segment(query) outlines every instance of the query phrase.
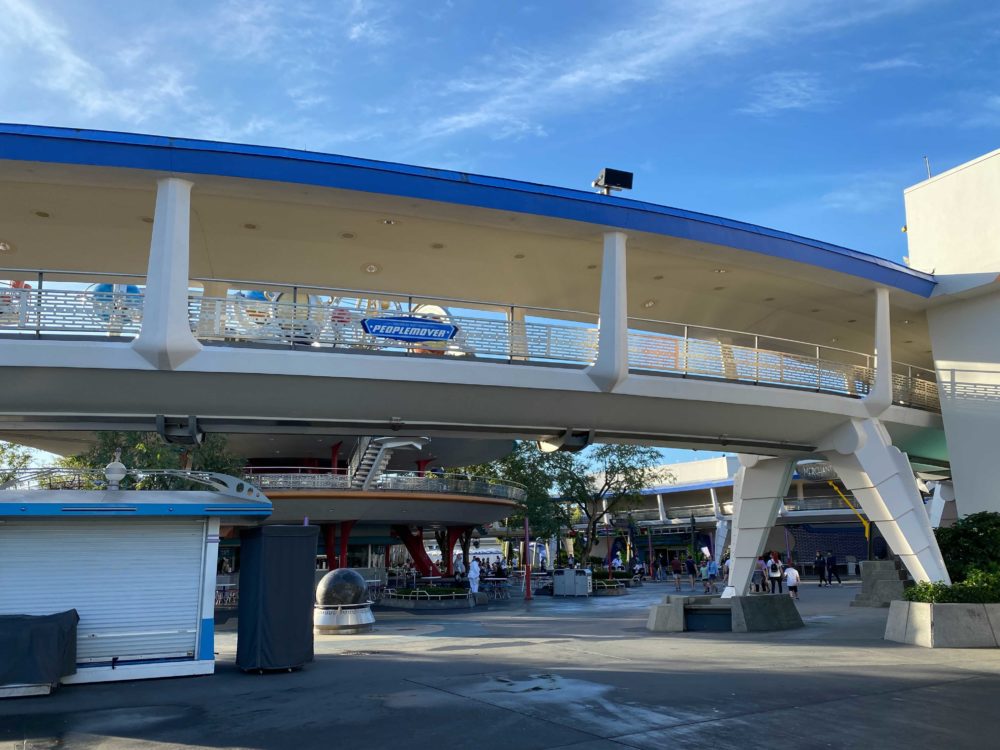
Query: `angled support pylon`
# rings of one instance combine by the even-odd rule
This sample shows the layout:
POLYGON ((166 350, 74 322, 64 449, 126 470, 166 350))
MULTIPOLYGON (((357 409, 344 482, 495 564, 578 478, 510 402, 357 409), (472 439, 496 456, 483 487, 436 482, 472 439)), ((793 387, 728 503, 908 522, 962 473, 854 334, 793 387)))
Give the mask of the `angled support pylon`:
POLYGON ((907 457, 893 445, 887 431, 877 419, 854 419, 835 430, 820 447, 847 489, 852 492, 869 520, 875 523, 893 553, 898 555, 916 581, 951 582, 907 457))
POLYGON ((762 552, 782 504, 783 499, 789 488, 794 461, 787 459, 740 455, 741 467, 737 473, 734 488, 734 503, 729 582, 723 594, 724 598, 746 595, 759 556, 762 552))

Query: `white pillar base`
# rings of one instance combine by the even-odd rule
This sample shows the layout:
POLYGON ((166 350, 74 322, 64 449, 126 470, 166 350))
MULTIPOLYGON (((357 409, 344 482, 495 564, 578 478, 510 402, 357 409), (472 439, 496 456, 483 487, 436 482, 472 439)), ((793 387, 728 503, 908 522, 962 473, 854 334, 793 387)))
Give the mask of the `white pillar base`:
POLYGON ((789 487, 794 462, 788 459, 768 458, 740 455, 741 467, 737 473, 734 489, 734 507, 729 580, 724 597, 746 595, 759 557, 763 550, 789 487))
POLYGON ((869 520, 875 523, 892 551, 901 558, 914 580, 951 582, 938 546, 911 467, 906 456, 892 445, 888 434, 877 419, 853 420, 830 436, 835 447, 824 451, 846 488, 853 493, 869 520))

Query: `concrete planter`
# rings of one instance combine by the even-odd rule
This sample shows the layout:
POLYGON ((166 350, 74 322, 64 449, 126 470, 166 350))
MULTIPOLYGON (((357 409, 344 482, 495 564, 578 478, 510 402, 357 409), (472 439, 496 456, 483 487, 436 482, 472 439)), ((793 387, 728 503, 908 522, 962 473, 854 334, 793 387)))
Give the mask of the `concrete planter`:
POLYGON ((428 599, 424 598, 384 598, 379 602, 379 606, 385 608, 417 610, 451 610, 472 608, 476 606, 476 599, 472 596, 467 595, 445 598, 428 599))
POLYGON ((934 604, 903 601, 896 600, 891 603, 884 638, 885 640, 932 648, 1000 648, 1000 604, 958 604, 954 603, 934 604))

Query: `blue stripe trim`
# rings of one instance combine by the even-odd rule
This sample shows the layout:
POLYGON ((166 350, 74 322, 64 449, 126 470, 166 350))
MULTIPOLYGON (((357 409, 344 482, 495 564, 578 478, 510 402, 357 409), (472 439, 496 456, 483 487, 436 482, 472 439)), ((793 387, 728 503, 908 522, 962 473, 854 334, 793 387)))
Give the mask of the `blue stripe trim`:
POLYGON ((734 486, 734 482, 731 478, 709 482, 688 484, 680 485, 669 485, 644 489, 639 493, 644 495, 655 494, 669 494, 688 491, 693 491, 734 486))
POLYGON ((197 660, 202 661, 214 661, 214 617, 212 618, 205 618, 202 620, 197 653, 197 660))
POLYGON ((284 149, 155 136, 0 123, 0 159, 143 169, 170 173, 203 174, 294 183, 369 192, 551 217, 664 235, 736 248, 848 274, 929 298, 936 284, 933 277, 887 260, 842 247, 738 221, 643 202, 511 180, 369 160, 284 149))
POLYGON ((75 517, 148 517, 152 516, 165 517, 242 516, 267 517, 272 511, 270 504, 260 507, 235 506, 223 509, 216 502, 209 505, 185 504, 170 505, 158 504, 141 505, 119 504, 95 504, 21 503, 9 503, 0 502, 0 517, 22 517, 37 516, 70 518, 75 517))

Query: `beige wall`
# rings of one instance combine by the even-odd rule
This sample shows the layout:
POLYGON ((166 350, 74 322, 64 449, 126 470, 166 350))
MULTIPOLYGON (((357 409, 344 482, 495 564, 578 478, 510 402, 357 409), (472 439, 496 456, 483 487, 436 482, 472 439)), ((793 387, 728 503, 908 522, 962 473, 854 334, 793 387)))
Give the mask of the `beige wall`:
POLYGON ((963 516, 983 510, 1000 511, 1000 489, 997 485, 997 447, 1000 436, 1000 287, 995 283, 1000 271, 1000 149, 912 187, 905 192, 910 260, 913 267, 934 272, 939 282, 928 317, 933 352, 939 380, 942 409, 959 514, 963 516))

